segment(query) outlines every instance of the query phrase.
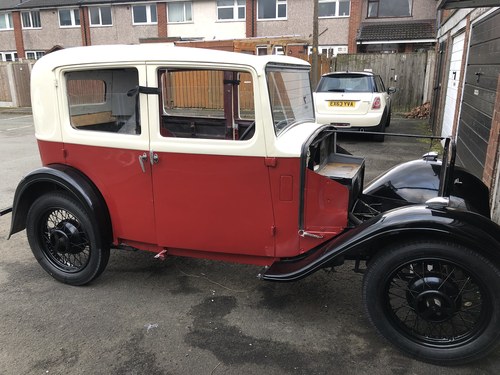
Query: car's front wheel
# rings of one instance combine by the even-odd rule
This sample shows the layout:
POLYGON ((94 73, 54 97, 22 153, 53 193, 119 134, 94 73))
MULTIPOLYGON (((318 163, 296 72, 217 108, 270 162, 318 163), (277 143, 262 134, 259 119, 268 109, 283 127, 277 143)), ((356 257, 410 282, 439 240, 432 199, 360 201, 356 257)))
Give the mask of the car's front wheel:
POLYGON ((442 364, 462 364, 481 358, 495 348, 500 334, 500 271, 492 262, 473 250, 451 243, 436 241, 415 241, 396 246, 381 254, 371 261, 364 277, 363 288, 363 296, 365 309, 371 322, 383 336, 398 348, 411 355, 425 361, 442 364))
POLYGON ((35 257, 44 270, 59 281, 73 285, 80 285, 87 284, 101 274, 107 264, 109 257, 109 246, 103 242, 100 230, 92 221, 84 208, 73 198, 69 194, 62 192, 48 193, 36 199, 28 212, 26 229, 29 243, 35 257))

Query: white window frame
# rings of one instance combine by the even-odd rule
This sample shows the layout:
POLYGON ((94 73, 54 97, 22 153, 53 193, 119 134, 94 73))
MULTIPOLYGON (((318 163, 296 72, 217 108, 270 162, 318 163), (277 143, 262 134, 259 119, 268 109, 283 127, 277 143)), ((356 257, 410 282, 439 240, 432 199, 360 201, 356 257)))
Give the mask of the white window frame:
POLYGON ((0 31, 9 30, 13 30, 13 24, 12 17, 12 13, 8 12, 3 12, 5 13, 0 13, 0 17, 3 17, 7 26, 8 27, 2 28, 0 28, 0 31))
POLYGON ((277 20, 286 20, 287 18, 288 10, 288 6, 287 1, 289 0, 272 0, 276 2, 275 9, 275 17, 273 18, 260 18, 259 13, 259 5, 261 2, 266 0, 258 0, 257 7, 257 19, 258 21, 277 20), (283 17, 278 17, 280 4, 285 6, 285 16, 283 17))
MULTIPOLYGON (((348 52, 348 46, 346 45, 319 45, 318 48, 318 53, 319 55, 323 54, 325 50, 332 50, 333 54, 333 56, 337 56, 339 54, 347 54, 348 52)), ((308 46, 308 55, 312 55, 312 46, 308 46)))
POLYGON ((174 2, 168 2, 167 5, 167 19, 168 17, 167 23, 172 24, 193 23, 194 16, 193 13, 193 1, 176 1, 174 2), (171 4, 178 4, 180 3, 184 4, 183 5, 183 20, 181 21, 171 21, 170 18, 170 12, 168 8, 169 8, 171 4), (186 13, 187 15, 186 9, 186 5, 189 4, 191 8, 191 19, 189 20, 186 19, 186 13))
POLYGON ((81 25, 81 19, 79 19, 79 24, 76 23, 75 11, 76 12, 80 12, 79 8, 60 8, 62 9, 58 9, 58 13, 59 27, 62 28, 71 28, 80 27, 81 25), (71 25, 61 25, 61 21, 60 14, 61 11, 70 11, 71 25))
POLYGON ((27 51, 25 52, 26 56, 26 59, 37 60, 44 56, 45 54, 45 52, 41 51, 27 51), (31 54, 34 56, 31 58, 27 55, 31 54))
POLYGON ((226 5, 218 5, 216 0, 217 16, 217 20, 218 22, 239 21, 245 21, 246 19, 246 0, 243 0, 243 5, 238 4, 238 0, 232 0, 234 4, 225 6, 226 5), (222 9, 232 9, 233 11, 233 17, 231 18, 219 18, 219 10, 222 9), (242 8, 243 10, 243 18, 239 18, 239 9, 242 8))
MULTIPOLYGON (((405 0, 408 1, 409 13, 408 15, 384 15, 380 16, 380 2, 386 0, 369 0, 367 3, 367 11, 366 18, 370 19, 383 18, 396 18, 413 17, 415 0, 405 0), (376 5, 376 15, 371 15, 372 7, 376 5)), ((399 0, 402 1, 406 1, 404 0, 399 0)))
POLYGON ((113 22, 112 7, 110 6, 95 6, 93 7, 89 7, 88 11, 90 28, 91 27, 111 27, 113 26, 113 22), (102 9, 104 8, 108 8, 110 9, 110 13, 111 23, 109 24, 103 24, 102 21, 102 9), (92 18, 91 13, 92 9, 98 9, 99 13, 99 24, 96 24, 92 23, 92 18))
POLYGON ((335 15, 328 15, 324 16, 318 15, 318 18, 346 18, 350 16, 351 0, 318 0, 318 5, 321 3, 335 3, 335 15), (349 4, 349 13, 346 15, 341 15, 339 14, 340 10, 340 3, 342 3, 343 2, 348 2, 349 4))
POLYGON ((31 11, 22 11, 21 14, 21 19, 22 29, 41 29, 41 24, 40 11, 38 10, 33 10, 31 11), (25 16, 28 16, 29 20, 29 25, 25 25, 25 16), (38 21, 39 25, 38 26, 34 26, 34 21, 38 21))
POLYGON ((13 52, 0 52, 0 61, 14 61, 18 60, 17 52, 11 51, 13 52), (7 55, 9 55, 11 56, 11 60, 7 60, 7 55))
POLYGON ((156 4, 135 4, 131 6, 132 20, 132 24, 135 25, 155 25, 158 23, 158 19, 157 8, 156 4), (134 9, 140 7, 145 7, 146 13, 146 22, 136 22, 135 20, 134 9), (154 6, 155 10, 156 20, 152 21, 152 9, 154 6))

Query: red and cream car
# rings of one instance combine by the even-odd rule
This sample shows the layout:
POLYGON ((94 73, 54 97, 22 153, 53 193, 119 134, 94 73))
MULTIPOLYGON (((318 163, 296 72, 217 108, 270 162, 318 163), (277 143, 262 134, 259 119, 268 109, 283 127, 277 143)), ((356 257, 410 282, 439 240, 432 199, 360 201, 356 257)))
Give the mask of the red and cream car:
POLYGON ((52 53, 37 61, 32 72, 32 99, 35 130, 43 166, 27 175, 17 186, 13 207, 0 213, 13 212, 10 236, 24 229, 37 262, 55 279, 75 286, 89 283, 104 271, 111 249, 138 249, 152 252, 156 257, 185 256, 238 262, 264 266, 259 278, 271 281, 293 281, 349 260, 355 261, 355 270, 364 272, 363 297, 368 316, 380 333, 402 350, 423 360, 441 363, 464 363, 481 357, 492 351, 500 333, 500 228, 489 219, 488 190, 480 180, 454 165, 454 147, 447 147, 443 163, 433 155, 398 166, 364 187, 364 159, 349 154, 337 144, 334 126, 316 124, 309 75, 309 63, 285 56, 254 56, 217 51, 149 44, 136 46, 102 46, 73 48, 52 53))

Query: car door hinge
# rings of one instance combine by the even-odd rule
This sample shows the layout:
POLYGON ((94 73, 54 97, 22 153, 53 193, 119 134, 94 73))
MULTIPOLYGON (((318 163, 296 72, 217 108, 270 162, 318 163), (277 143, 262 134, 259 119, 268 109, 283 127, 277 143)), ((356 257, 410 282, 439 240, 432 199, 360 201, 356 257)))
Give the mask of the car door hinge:
POLYGON ((265 165, 268 167, 276 167, 277 163, 277 159, 274 157, 266 157, 265 160, 265 165))
POLYGON ((277 226, 273 225, 271 227, 271 235, 274 236, 276 235, 276 227, 277 226))

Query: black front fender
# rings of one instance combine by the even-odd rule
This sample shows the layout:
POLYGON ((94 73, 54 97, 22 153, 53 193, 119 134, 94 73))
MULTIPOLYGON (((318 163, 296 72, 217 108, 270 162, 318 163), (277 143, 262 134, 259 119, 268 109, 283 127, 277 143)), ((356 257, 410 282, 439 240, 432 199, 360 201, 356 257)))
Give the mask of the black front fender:
POLYGON ((349 230, 311 251, 308 256, 297 260, 289 260, 276 262, 260 276, 265 280, 276 281, 294 281, 302 278, 320 269, 335 263, 335 259, 342 256, 353 259, 360 256, 367 258, 371 257, 385 245, 393 241, 405 241, 411 238, 432 238, 456 242, 474 249, 498 264, 500 260, 500 227, 485 217, 475 213, 447 208, 442 210, 432 209, 422 205, 398 208, 384 213, 349 230))
POLYGON ((74 168, 64 165, 57 164, 37 169, 28 174, 18 185, 15 193, 12 211, 12 215, 11 228, 8 237, 26 228, 27 214, 32 203, 40 196, 51 191, 65 191, 72 195, 85 209, 93 221, 101 228, 105 236, 105 240, 110 242, 112 238, 109 212, 102 196, 99 191, 91 181, 83 174, 74 168))

